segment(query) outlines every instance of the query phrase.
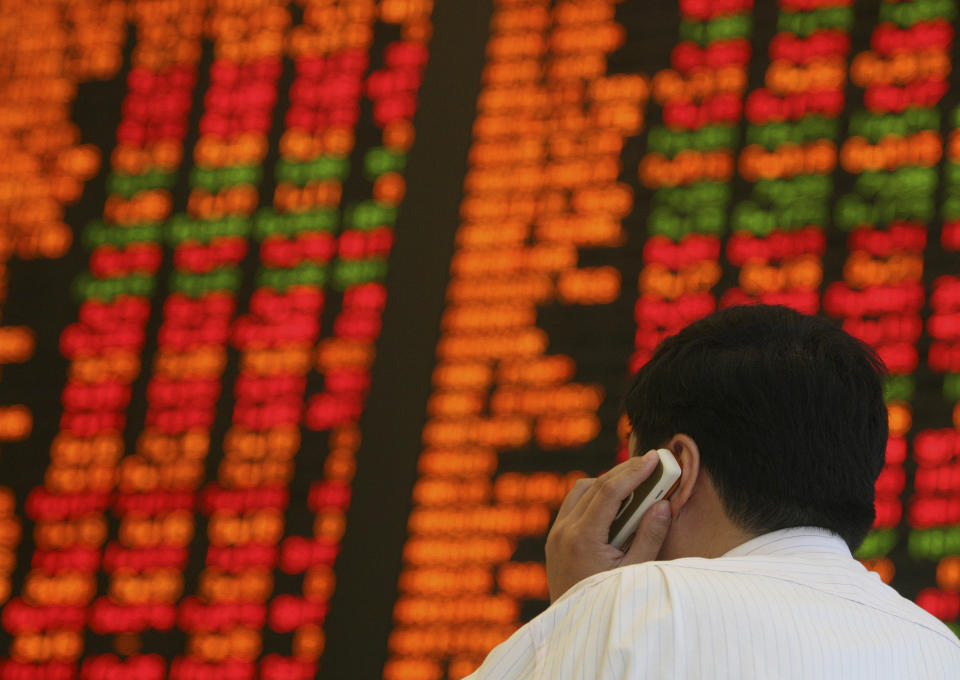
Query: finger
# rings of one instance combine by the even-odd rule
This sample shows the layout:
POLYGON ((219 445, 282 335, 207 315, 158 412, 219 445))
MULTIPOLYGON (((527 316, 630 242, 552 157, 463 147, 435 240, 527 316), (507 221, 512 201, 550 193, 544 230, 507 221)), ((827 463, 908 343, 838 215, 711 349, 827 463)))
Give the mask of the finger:
POLYGON ((669 530, 672 519, 669 501, 663 500, 655 504, 644 514, 639 527, 627 552, 621 563, 623 565, 640 563, 656 559, 669 530))
POLYGON ((616 466, 598 479, 589 492, 589 497, 581 499, 582 508, 575 509, 592 527, 608 531, 611 523, 619 510, 622 501, 628 497, 632 491, 651 475, 656 467, 659 457, 654 449, 642 456, 632 458, 616 466))
POLYGON ((575 482, 565 497, 558 512, 557 519, 561 519, 572 511, 577 505, 580 500, 589 490, 597 480, 594 478, 582 478, 575 481, 575 482))
POLYGON ((595 495, 600 488, 597 483, 607 484, 617 474, 628 468, 632 464, 636 464, 646 456, 638 456, 630 459, 606 471, 593 480, 594 484, 588 488, 586 493, 581 496, 578 503, 572 508, 572 512, 577 516, 581 516, 585 513, 592 502, 595 495))

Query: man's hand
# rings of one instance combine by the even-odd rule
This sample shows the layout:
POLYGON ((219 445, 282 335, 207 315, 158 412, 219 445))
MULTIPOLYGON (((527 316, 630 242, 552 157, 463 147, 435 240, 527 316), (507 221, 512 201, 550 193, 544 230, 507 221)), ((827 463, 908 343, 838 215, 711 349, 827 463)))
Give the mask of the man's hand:
POLYGON ((651 475, 657 465, 658 457, 654 450, 642 456, 630 458, 596 479, 588 478, 577 480, 564 500, 546 541, 546 569, 551 603, 578 582, 594 574, 621 566, 639 563, 655 559, 668 532, 671 520, 669 501, 659 501, 644 514, 635 537, 625 554, 608 543, 610 526, 618 511, 621 503, 641 483, 651 475))

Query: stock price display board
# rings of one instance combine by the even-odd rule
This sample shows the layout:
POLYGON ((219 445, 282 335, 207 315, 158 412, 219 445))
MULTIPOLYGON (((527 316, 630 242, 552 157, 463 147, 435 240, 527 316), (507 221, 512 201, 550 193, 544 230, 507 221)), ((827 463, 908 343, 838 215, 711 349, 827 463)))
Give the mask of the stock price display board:
POLYGON ((877 484, 877 520, 856 558, 960 633, 960 108, 955 0, 656 0, 496 0, 474 3, 422 0, 7 0, 0 15, 0 587, 1 680, 230 680, 323 678, 454 679, 473 671, 490 649, 548 606, 542 542, 559 503, 577 478, 598 473, 626 457, 620 399, 629 378, 663 338, 719 307, 760 301, 824 315, 875 348, 891 370, 885 388, 890 426, 887 461, 877 484))

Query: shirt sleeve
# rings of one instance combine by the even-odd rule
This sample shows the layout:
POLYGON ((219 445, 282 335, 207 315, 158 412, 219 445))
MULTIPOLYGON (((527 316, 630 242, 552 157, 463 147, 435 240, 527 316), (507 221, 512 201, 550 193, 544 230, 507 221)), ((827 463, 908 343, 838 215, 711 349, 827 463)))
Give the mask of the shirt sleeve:
POLYGON ((662 644, 663 631, 672 629, 669 601, 663 597, 664 584, 659 569, 646 563, 597 574, 578 583, 541 614, 492 651, 478 670, 464 680, 524 680, 559 679, 620 680, 624 677, 653 677, 642 653, 644 649, 662 644))

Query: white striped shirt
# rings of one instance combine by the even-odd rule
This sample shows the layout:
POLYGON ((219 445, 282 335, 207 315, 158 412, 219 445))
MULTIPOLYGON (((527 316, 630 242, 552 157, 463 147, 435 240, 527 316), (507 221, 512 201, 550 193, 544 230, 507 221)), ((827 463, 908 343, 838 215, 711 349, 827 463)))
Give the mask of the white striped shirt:
POLYGON ((960 679, 960 640, 945 624, 908 600, 853 558, 844 540, 823 528, 801 527, 777 531, 752 539, 716 559, 688 558, 632 565, 597 574, 577 583, 546 610, 492 651, 470 680, 564 679, 612 680, 650 678, 870 679, 889 678, 917 680, 960 679))

